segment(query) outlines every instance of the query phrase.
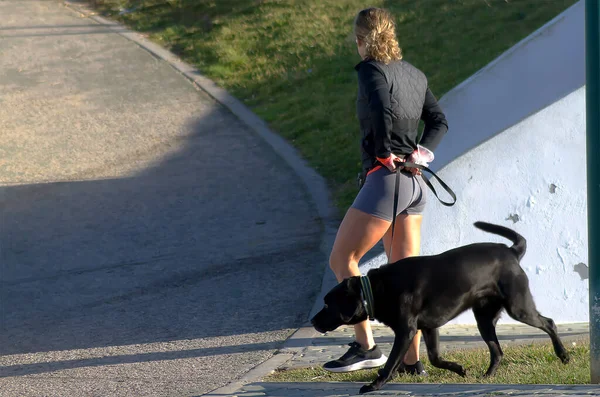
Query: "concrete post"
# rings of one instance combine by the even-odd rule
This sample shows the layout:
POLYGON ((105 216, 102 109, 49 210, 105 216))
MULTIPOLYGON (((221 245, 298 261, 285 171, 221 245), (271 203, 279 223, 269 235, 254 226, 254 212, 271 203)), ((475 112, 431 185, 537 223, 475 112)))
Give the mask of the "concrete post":
POLYGON ((587 182, 588 214, 588 240, 589 274, 590 339, 591 347, 590 357, 591 369, 591 383, 600 384, 600 378, 600 27, 599 23, 600 7, 598 0, 586 0, 585 20, 586 42, 586 90, 587 182))

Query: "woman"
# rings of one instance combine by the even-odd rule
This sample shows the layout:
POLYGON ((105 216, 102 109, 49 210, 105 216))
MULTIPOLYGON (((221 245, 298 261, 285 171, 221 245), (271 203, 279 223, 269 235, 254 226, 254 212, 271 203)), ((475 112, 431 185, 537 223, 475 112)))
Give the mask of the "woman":
MULTIPOLYGON (((330 257, 330 266, 339 282, 348 277, 361 275, 358 268, 359 259, 383 238, 386 255, 392 249, 393 256, 388 258, 388 262, 394 262, 406 257, 419 255, 422 214, 426 201, 426 188, 418 170, 400 167, 403 160, 415 161, 419 152, 433 151, 448 129, 445 117, 429 87, 425 75, 419 70, 402 59, 401 50, 398 45, 393 18, 385 9, 369 8, 359 12, 355 19, 354 30, 358 52, 362 60, 356 67, 359 85, 357 104, 357 111, 362 133, 362 163, 365 176, 364 184, 351 207, 347 212, 339 228, 330 257), (398 214, 392 214, 396 171, 401 172, 398 199, 398 214), (419 120, 423 120, 425 125, 421 141, 417 142, 419 120), (391 242, 393 216, 396 216, 394 238, 391 242)), ((345 372, 383 365, 387 359, 375 344, 368 320, 354 326, 356 341, 350 344, 350 349, 341 358, 324 364, 324 369, 334 372, 345 372)), ((412 374, 427 375, 419 358, 420 331, 415 336, 409 350, 404 358, 405 371, 412 374)))

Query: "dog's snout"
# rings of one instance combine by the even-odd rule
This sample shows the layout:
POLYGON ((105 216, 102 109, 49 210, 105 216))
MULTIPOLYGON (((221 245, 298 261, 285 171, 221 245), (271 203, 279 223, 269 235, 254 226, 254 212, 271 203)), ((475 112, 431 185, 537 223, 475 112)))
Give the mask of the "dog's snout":
POLYGON ((326 331, 324 326, 323 321, 322 311, 318 313, 310 320, 310 322, 314 329, 321 333, 325 333, 326 331))
POLYGON ((311 324, 314 328, 317 324, 317 318, 318 314, 314 316, 313 316, 311 320, 310 321, 311 324))

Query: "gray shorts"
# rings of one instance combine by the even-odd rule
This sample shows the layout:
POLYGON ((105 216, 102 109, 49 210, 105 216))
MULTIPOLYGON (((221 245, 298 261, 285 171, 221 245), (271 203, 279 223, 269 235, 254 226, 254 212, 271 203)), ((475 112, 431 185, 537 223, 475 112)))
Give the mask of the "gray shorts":
MULTIPOLYGON (((395 181, 396 175, 384 167, 381 168, 367 175, 365 182, 354 201, 351 207, 371 215, 387 220, 391 222, 392 220, 395 181)), ((401 171, 400 174, 397 214, 407 214, 412 215, 423 213, 426 203, 426 186, 421 176, 414 176, 410 173, 406 171, 401 171)))

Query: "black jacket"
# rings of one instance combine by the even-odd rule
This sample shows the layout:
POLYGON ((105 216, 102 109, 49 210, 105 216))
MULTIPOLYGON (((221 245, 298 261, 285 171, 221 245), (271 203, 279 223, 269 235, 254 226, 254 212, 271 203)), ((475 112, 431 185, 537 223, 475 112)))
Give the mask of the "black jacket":
POLYGON ((364 60, 355 67, 358 73, 358 83, 357 113, 362 134, 362 160, 364 170, 373 167, 377 157, 386 158, 392 153, 399 155, 410 155, 419 143, 433 152, 448 129, 446 118, 429 87, 425 74, 404 60, 392 62, 388 64, 370 60, 364 60), (421 141, 417 143, 419 120, 423 120, 425 125, 421 141))

